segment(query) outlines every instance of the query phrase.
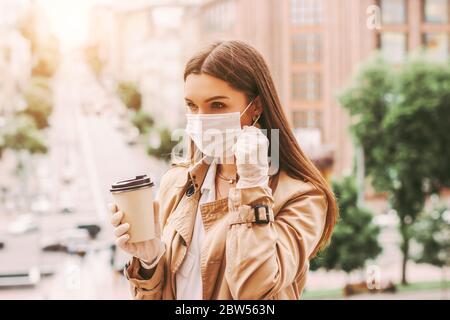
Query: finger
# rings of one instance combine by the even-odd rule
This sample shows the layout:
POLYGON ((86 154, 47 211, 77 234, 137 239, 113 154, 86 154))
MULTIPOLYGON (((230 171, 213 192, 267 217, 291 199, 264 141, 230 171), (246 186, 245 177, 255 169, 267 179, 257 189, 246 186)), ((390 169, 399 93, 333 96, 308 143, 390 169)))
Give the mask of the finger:
POLYGON ((109 208, 110 212, 114 214, 115 213, 118 211, 117 205, 113 203, 109 203, 108 206, 108 210, 109 208))
POLYGON ((123 218, 123 213, 121 211, 117 211, 111 218, 111 224, 115 227, 117 227, 121 222, 123 218))
POLYGON ((121 236, 122 237, 117 238, 115 242, 118 247, 124 248, 124 247, 130 238, 129 234, 125 234, 121 236))
POLYGON ((127 223, 119 225, 116 229, 115 227, 114 233, 116 237, 120 237, 124 234, 129 230, 130 226, 128 223, 127 223))

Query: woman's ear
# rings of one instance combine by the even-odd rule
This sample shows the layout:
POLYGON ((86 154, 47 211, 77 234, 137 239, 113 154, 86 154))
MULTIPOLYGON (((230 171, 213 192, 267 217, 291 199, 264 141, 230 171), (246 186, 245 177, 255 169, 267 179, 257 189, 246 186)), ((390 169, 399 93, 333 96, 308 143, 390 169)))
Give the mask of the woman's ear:
POLYGON ((263 111, 263 108, 260 97, 258 95, 254 100, 254 102, 252 106, 252 120, 253 122, 257 121, 260 117, 263 111))
POLYGON ((253 108, 253 114, 256 115, 261 115, 263 111, 263 108, 261 100, 259 96, 258 95, 255 99, 255 102, 253 108))

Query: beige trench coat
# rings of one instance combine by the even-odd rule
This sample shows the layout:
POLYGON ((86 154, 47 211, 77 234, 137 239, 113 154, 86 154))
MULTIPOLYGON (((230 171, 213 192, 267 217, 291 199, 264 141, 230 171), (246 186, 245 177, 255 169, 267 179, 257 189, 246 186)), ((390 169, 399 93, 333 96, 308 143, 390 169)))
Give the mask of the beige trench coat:
MULTIPOLYGON (((230 197, 201 205, 201 215, 205 230, 205 235, 201 256, 201 272, 203 291, 203 299, 300 299, 305 284, 309 267, 309 257, 316 247, 322 235, 326 219, 327 203, 325 195, 311 183, 289 177, 284 171, 280 170, 278 174, 270 178, 269 188, 257 187, 242 189, 239 197, 230 197), (256 223, 254 205, 266 205, 269 211, 269 223, 256 223)), ((127 263, 124 272, 129 281, 133 299, 176 299, 176 273, 182 263, 190 244, 200 195, 200 189, 209 165, 201 161, 192 166, 175 165, 162 178, 157 198, 160 204, 160 213, 162 229, 162 238, 166 246, 166 252, 157 265, 151 278, 143 279, 139 274, 140 265, 138 259, 134 257, 127 263)), ((265 207, 257 210, 262 218, 266 218, 265 207)))

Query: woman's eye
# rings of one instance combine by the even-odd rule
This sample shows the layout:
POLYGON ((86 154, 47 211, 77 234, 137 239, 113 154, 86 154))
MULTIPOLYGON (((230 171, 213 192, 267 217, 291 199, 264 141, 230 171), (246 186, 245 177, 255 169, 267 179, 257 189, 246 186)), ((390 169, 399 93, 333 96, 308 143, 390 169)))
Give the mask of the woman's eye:
POLYGON ((224 107, 225 105, 223 103, 219 102, 213 102, 211 105, 212 108, 219 109, 224 107))
POLYGON ((187 106, 191 111, 199 109, 198 108, 195 104, 191 103, 188 103, 186 104, 187 106))

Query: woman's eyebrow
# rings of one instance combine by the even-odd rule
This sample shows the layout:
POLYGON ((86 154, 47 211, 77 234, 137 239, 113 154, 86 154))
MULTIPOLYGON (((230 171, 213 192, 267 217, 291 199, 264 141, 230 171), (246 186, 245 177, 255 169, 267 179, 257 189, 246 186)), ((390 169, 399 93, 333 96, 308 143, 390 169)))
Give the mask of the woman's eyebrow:
POLYGON ((225 96, 214 96, 212 97, 211 97, 205 100, 204 102, 207 102, 218 99, 229 99, 229 97, 225 96))
MULTIPOLYGON (((211 97, 207 99, 204 101, 205 103, 213 100, 220 99, 231 99, 227 96, 214 96, 212 97, 211 97)), ((193 102, 193 101, 188 98, 185 98, 186 101, 193 102)))

